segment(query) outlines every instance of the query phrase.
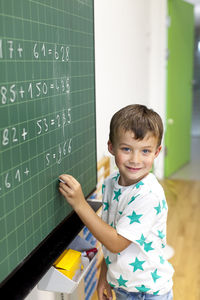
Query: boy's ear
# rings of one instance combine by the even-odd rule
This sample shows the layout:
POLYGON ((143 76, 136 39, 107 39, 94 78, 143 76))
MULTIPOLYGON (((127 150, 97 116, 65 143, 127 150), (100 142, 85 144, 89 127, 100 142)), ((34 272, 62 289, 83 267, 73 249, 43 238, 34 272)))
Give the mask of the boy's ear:
POLYGON ((156 150, 155 155, 156 158, 159 154, 162 148, 161 144, 156 150))
POLYGON ((113 145, 109 139, 107 144, 108 146, 108 150, 113 156, 114 154, 113 145))

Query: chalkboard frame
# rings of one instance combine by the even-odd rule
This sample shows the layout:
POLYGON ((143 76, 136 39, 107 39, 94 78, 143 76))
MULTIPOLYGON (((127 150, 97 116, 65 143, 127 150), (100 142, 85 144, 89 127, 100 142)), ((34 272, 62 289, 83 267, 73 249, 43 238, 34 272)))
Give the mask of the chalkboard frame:
MULTIPOLYGON (((84 225, 76 213, 74 211, 69 215, 67 216, 65 220, 61 223, 48 235, 46 239, 41 242, 34 251, 32 251, 30 255, 11 273, 8 276, 0 285, 1 292, 0 294, 8 299, 17 300, 21 300, 25 298, 31 291, 52 265, 53 263, 82 229, 84 225)), ((96 213, 101 206, 101 202, 95 201, 87 201, 96 213)))

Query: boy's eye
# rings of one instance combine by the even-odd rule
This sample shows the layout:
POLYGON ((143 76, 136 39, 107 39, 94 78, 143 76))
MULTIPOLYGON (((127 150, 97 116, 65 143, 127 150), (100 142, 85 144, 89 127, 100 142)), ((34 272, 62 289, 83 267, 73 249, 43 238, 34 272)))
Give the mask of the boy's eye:
POLYGON ((149 153, 151 151, 147 149, 144 149, 143 152, 145 154, 149 153))
POLYGON ((123 147, 122 150, 126 152, 129 152, 130 150, 131 149, 127 147, 123 147))

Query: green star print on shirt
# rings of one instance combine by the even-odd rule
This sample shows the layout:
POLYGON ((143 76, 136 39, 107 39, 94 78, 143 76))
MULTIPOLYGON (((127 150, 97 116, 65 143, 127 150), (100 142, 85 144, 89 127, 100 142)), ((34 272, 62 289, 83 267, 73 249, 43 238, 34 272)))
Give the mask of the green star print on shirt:
POLYGON ((153 272, 151 272, 152 277, 154 282, 155 282, 160 278, 162 277, 157 274, 157 269, 153 272))
POLYGON ((142 233, 140 240, 136 240, 136 242, 137 242, 142 246, 144 243, 146 239, 142 233))
POLYGON ((135 262, 128 265, 130 265, 134 267, 133 272, 134 272, 139 269, 140 270, 144 270, 142 266, 143 263, 144 265, 145 261, 140 261, 136 256, 135 262))
POLYGON ((121 189, 117 190, 119 191, 114 191, 115 195, 113 199, 114 200, 119 201, 119 197, 121 194, 121 189))
POLYGON ((126 282, 128 282, 128 280, 124 280, 121 274, 119 278, 120 279, 117 279, 119 286, 125 286, 126 288, 126 282))
POLYGON ((157 213, 156 212, 157 216, 160 212, 161 214, 161 206, 159 202, 159 205, 156 207, 153 208, 156 209, 157 213))
POLYGON ((142 292, 146 292, 150 290, 150 288, 146 288, 144 285, 140 285, 142 286, 135 287, 138 291, 142 292))
POLYGON ((132 214, 133 215, 127 216, 130 220, 130 224, 135 223, 133 222, 140 223, 139 219, 144 215, 140 214, 142 215, 138 215, 134 212, 136 211, 133 211, 132 214))
POLYGON ((131 199, 128 203, 129 206, 139 195, 139 194, 135 196, 131 196, 133 197, 131 199))
POLYGON ((107 202, 103 202, 104 206, 105 205, 104 209, 105 211, 108 210, 109 206, 109 203, 107 202))
POLYGON ((105 260, 107 267, 110 263, 111 265, 111 260, 110 262, 108 255, 105 260))

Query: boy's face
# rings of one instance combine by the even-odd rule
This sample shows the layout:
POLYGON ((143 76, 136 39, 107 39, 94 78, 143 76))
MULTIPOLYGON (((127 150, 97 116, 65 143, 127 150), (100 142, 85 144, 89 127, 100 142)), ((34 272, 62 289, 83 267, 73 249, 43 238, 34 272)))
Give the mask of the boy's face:
POLYGON ((152 135, 151 133, 147 133, 143 140, 135 140, 133 131, 125 131, 121 128, 116 135, 114 145, 108 140, 108 148, 109 152, 115 156, 115 161, 120 173, 119 184, 125 186, 131 185, 138 182, 148 174, 151 170, 154 160, 160 152, 161 146, 157 147, 157 138, 152 135))

